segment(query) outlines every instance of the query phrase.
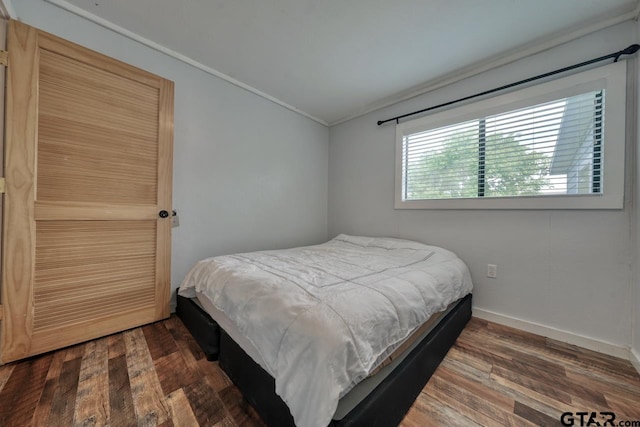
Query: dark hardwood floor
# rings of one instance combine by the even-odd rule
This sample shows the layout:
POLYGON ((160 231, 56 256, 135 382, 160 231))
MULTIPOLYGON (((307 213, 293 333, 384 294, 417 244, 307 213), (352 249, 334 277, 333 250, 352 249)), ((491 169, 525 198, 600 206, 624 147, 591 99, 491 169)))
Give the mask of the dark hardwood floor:
MULTIPOLYGON (((167 320, 30 359, 0 367, 0 426, 198 426, 263 426, 260 418, 214 362, 208 362, 180 320, 174 316, 167 320)), ((601 425, 610 416, 598 414, 604 412, 614 413, 617 421, 640 421, 640 376, 628 362, 474 318, 469 324, 423 391, 403 421, 402 426, 558 426, 563 412, 594 412, 601 425)), ((580 415, 575 415, 574 425, 580 426, 580 415)))

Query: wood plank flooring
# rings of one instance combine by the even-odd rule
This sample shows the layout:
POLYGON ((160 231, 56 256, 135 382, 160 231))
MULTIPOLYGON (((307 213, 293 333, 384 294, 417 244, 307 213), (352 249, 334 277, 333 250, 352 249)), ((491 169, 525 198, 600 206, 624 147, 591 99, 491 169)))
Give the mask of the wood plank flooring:
MULTIPOLYGON (((173 315, 170 319, 16 363, 0 366, 0 426, 106 426, 263 426, 262 421, 214 361, 209 363, 179 319, 173 315)), ((563 412, 613 412, 617 420, 640 421, 640 377, 629 362, 474 318, 467 326, 402 422, 402 426, 558 426, 563 412)), ((601 424, 606 420, 598 415, 601 424)))

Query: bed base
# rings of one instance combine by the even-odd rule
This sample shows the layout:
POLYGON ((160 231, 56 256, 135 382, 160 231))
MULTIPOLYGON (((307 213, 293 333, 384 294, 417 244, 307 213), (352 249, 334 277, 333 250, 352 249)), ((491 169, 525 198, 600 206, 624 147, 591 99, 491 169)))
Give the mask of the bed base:
POLYGON ((193 300, 178 295, 177 300, 176 313, 182 321, 202 349, 208 361, 213 361, 218 360, 219 355, 220 337, 220 329, 217 323, 199 306, 193 300))
MULTIPOLYGON (((468 294, 457 304, 386 379, 341 420, 332 420, 330 427, 341 427, 372 426, 376 427, 397 426, 401 421, 471 317, 472 294, 468 294)), ((268 425, 276 427, 296 426, 287 406, 275 392, 275 380, 236 344, 224 331, 220 328, 219 362, 221 367, 240 390, 249 403, 253 406, 268 425)), ((204 313, 202 309, 188 299, 184 299, 182 313, 186 312, 185 305, 186 301, 204 313)), ((194 336, 201 346, 211 348, 211 343, 202 343, 194 336)))

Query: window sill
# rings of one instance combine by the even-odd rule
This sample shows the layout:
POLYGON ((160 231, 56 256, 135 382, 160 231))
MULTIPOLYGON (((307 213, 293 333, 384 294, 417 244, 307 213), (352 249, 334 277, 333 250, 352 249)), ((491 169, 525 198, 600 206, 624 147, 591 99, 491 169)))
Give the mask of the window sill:
POLYGON ((451 210, 571 210, 600 209, 623 209, 624 198, 622 194, 610 194, 608 195, 576 195, 568 196, 564 195, 552 196, 547 195, 543 196, 517 197, 491 197, 456 199, 421 200, 396 200, 395 209, 451 210))

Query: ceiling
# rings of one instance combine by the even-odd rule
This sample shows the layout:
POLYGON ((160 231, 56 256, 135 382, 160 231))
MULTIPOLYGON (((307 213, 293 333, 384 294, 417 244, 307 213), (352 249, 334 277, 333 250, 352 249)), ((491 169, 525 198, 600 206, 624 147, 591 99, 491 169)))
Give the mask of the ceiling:
POLYGON ((482 61, 580 27, 635 11, 638 0, 321 0, 65 0, 47 0, 59 4, 71 4, 226 75, 311 116, 321 122, 332 124, 383 105, 397 96, 482 61))

